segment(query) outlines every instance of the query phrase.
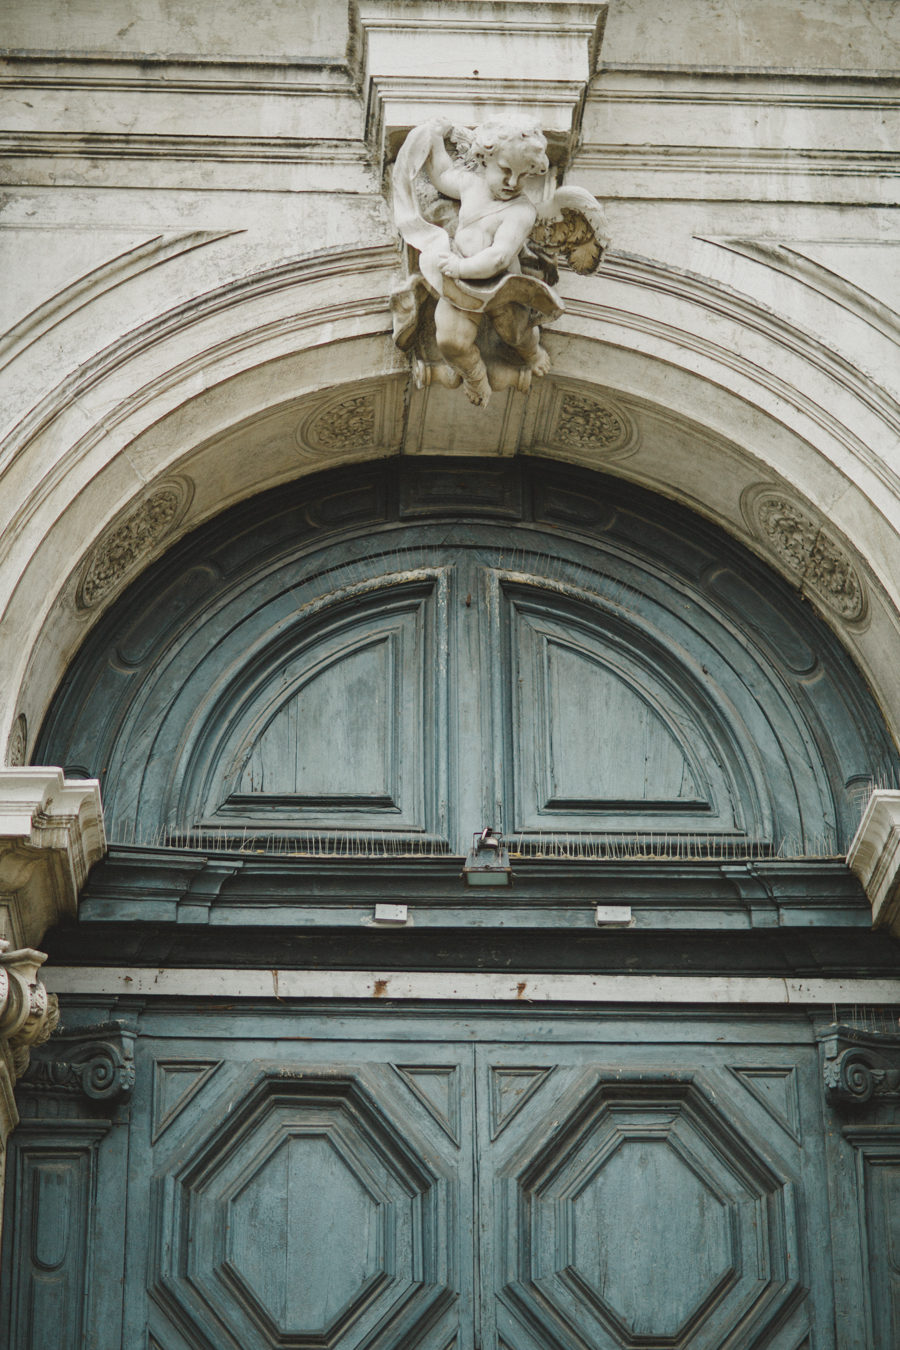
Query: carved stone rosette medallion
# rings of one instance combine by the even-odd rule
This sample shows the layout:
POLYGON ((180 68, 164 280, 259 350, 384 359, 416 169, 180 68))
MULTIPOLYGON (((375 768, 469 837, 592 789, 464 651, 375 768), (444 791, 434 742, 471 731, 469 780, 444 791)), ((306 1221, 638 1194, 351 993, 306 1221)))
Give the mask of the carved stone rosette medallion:
POLYGON ((629 429, 622 415, 608 405, 591 398, 568 391, 563 397, 553 433, 554 440, 561 445, 570 446, 578 450, 603 452, 621 448, 628 439, 629 429))
POLYGON ((7 765, 11 767, 20 767, 25 765, 27 754, 27 722, 24 714, 19 714, 16 718, 9 737, 7 756, 7 765))
POLYGON ((329 405, 312 419, 304 429, 304 438, 309 445, 327 454, 374 446, 376 430, 376 410, 374 393, 370 392, 353 396, 329 405))
POLYGON ((333 460, 344 459, 383 448, 387 450, 396 444, 401 424, 402 381, 395 378, 378 382, 333 389, 323 396, 311 399, 295 433, 295 445, 304 457, 333 460))
POLYGON ((863 620, 868 609, 865 586, 848 552, 835 538, 828 526, 787 493, 770 485, 760 485, 745 492, 742 502, 742 509, 749 528, 769 552, 777 558, 807 591, 843 620, 849 622, 863 620))
POLYGON ((638 448, 639 440, 637 428, 633 420, 616 399, 566 382, 544 381, 535 424, 533 450, 545 446, 565 453, 567 458, 576 458, 588 463, 628 456, 638 448))
POLYGON ((77 605, 83 609, 90 609, 96 606, 130 574, 141 560, 151 553, 164 538, 169 535, 182 519, 190 503, 193 487, 188 479, 177 478, 160 485, 120 522, 107 531, 92 551, 83 570, 77 593, 77 605))

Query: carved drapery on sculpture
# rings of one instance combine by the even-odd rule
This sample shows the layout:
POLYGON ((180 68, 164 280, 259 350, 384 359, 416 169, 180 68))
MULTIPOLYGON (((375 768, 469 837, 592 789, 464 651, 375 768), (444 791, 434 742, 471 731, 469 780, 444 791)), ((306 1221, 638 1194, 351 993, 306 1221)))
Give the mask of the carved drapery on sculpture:
POLYGON ((565 305, 554 289, 561 260, 583 275, 595 272, 609 243, 608 225, 598 201, 583 189, 564 186, 548 197, 541 182, 549 169, 546 140, 538 124, 529 118, 500 118, 471 130, 438 118, 412 129, 397 158, 393 175, 394 222, 408 247, 406 280, 392 295, 395 342, 410 354, 418 387, 437 381, 453 389, 461 384, 473 405, 486 406, 492 390, 512 388, 528 393, 532 375, 542 376, 550 369, 550 359, 540 342, 540 327, 562 315, 565 305))

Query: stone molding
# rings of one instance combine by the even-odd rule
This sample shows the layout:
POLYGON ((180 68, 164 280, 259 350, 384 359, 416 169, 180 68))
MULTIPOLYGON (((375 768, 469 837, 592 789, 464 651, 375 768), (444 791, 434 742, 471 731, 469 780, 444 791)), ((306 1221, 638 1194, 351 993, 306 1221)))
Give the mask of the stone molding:
POLYGON ((871 795, 847 855, 848 865, 861 882, 872 907, 873 927, 886 929, 894 936, 900 936, 900 830, 900 790, 876 790, 871 795))

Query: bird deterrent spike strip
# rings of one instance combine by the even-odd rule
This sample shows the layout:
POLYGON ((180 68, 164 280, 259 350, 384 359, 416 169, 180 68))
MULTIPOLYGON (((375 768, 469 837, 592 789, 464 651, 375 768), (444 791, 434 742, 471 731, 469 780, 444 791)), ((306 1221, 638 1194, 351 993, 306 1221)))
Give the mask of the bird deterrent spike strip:
MULTIPOLYGON (((723 838, 712 834, 672 835, 637 834, 609 836, 537 833, 507 836, 510 856, 524 859, 572 861, 576 862, 733 861, 769 859, 785 861, 834 859, 840 856, 832 836, 786 836, 776 844, 757 844, 723 838)), ((433 837, 409 838, 391 834, 370 835, 354 832, 327 832, 318 830, 301 833, 282 832, 257 835, 244 826, 240 834, 220 830, 213 832, 131 823, 120 833, 113 833, 110 844, 179 851, 229 853, 316 859, 423 858, 439 859, 453 856, 446 842, 433 837)))

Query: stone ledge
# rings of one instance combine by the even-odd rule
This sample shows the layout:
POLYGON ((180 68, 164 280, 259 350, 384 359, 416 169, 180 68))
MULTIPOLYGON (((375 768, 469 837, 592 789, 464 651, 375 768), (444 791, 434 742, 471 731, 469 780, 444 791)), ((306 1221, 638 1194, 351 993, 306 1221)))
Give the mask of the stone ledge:
POLYGON ((871 905, 873 926, 886 929, 894 936, 900 936, 900 790, 878 790, 873 793, 865 809, 861 822, 848 851, 847 863, 862 884, 871 905))
POLYGON ((99 784, 96 780, 66 780, 61 769, 53 767, 16 767, 0 769, 0 936, 9 939, 15 948, 36 947, 48 927, 77 913, 78 894, 93 864, 107 852, 99 784))
POLYGON ((410 127, 437 115, 461 125, 474 125, 501 115, 529 113, 540 121, 549 141, 551 162, 564 164, 577 140, 585 94, 596 69, 608 5, 567 0, 535 0, 528 4, 500 5, 482 0, 417 0, 416 4, 394 0, 362 0, 357 9, 364 68, 363 93, 366 104, 367 138, 380 156, 393 157, 410 127), (441 51, 440 63, 434 61, 436 47, 441 51))

